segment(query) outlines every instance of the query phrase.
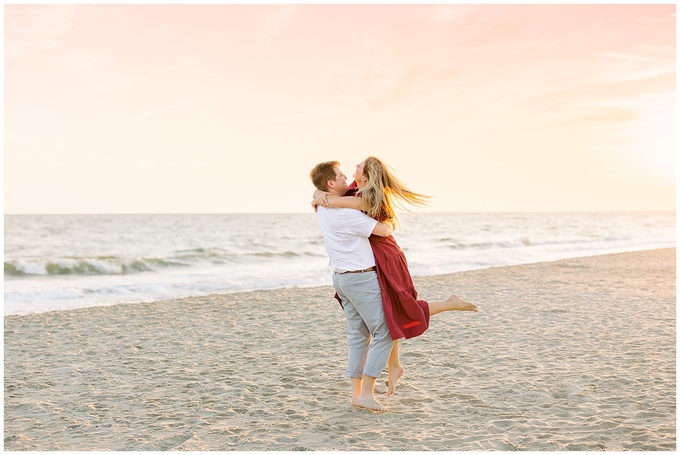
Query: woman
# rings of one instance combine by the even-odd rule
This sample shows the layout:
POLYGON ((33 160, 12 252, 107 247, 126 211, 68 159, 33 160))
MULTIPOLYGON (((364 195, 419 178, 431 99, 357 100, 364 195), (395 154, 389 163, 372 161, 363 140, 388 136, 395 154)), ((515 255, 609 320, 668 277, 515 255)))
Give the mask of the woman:
MULTIPOLYGON (((390 334, 395 343, 388 364, 388 396, 394 392, 397 382, 404 372, 403 368, 399 365, 398 342, 400 338, 411 338, 423 334, 429 326, 430 316, 445 311, 457 310, 466 311, 477 311, 477 306, 452 294, 446 301, 430 302, 419 300, 408 267, 405 255, 392 236, 382 237, 372 235, 369 239, 375 256, 377 272, 382 292, 383 307, 390 334)), ((413 205, 422 206, 427 204, 428 196, 411 191, 398 179, 380 159, 371 156, 357 165, 353 183, 344 197, 338 197, 317 189, 314 195, 317 204, 327 207, 341 207, 358 209, 381 221, 388 221, 395 225, 399 224, 394 209, 395 204, 402 206, 413 205)))

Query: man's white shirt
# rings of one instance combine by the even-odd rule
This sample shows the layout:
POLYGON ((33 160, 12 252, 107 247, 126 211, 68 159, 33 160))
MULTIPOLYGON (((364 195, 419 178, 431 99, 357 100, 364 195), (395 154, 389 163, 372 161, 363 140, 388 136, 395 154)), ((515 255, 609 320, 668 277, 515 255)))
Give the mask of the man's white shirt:
POLYGON ((323 234, 325 247, 329 258, 329 264, 334 271, 340 273, 353 270, 362 270, 375 265, 375 259, 368 239, 376 225, 377 221, 357 209, 339 208, 327 208, 319 206, 317 212, 317 218, 323 234))

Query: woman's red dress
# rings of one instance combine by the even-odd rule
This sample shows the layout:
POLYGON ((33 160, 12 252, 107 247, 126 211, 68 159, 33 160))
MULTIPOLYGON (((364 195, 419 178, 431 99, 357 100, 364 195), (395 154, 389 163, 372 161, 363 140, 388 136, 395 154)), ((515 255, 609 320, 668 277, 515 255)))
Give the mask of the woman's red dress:
MULTIPOLYGON (((369 239, 375 258, 377 275, 381 287, 383 308, 390 335, 393 340, 404 338, 409 339, 420 335, 426 331, 429 326, 430 315, 428 301, 418 300, 417 293, 411 277, 405 255, 392 236, 386 237, 371 235, 369 239)), ((353 182, 345 195, 357 195, 356 182, 353 182)))

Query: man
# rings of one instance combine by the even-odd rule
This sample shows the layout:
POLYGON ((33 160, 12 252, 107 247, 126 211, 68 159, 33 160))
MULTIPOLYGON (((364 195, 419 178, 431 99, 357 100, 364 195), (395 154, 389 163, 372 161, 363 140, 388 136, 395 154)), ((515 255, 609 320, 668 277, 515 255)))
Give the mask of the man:
MULTIPOLYGON (((386 408, 374 398, 374 387, 377 378, 386 366, 393 346, 383 311, 381 291, 375 267, 373 252, 368 238, 372 234, 384 237, 391 235, 394 226, 387 222, 379 222, 357 210, 341 208, 334 209, 319 206, 317 212, 317 219, 321 228, 330 265, 333 270, 333 283, 347 319, 349 348, 347 374, 351 379, 353 392, 352 405, 383 412, 386 408)), ((337 160, 317 164, 309 174, 315 187, 342 197, 348 189, 347 178, 340 169, 337 160)))

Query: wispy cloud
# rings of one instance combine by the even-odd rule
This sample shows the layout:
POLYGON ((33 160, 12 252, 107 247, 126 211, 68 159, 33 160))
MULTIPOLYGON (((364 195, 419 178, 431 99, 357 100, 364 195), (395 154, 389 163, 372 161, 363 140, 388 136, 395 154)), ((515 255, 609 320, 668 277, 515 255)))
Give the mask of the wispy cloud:
POLYGON ((267 45, 271 45, 274 39, 284 30, 293 24, 293 20, 300 7, 299 5, 272 5, 267 7, 266 11, 259 16, 255 29, 255 33, 259 41, 267 45))
POLYGON ((59 40, 65 36, 72 30, 74 23, 75 5, 5 5, 5 59, 12 59, 31 51, 52 49, 58 46, 59 40))
POLYGON ((628 54, 611 52, 607 52, 602 54, 603 57, 608 58, 620 60, 646 61, 654 60, 652 58, 639 55, 628 54))
POLYGON ((132 123, 138 125, 150 118, 159 114, 196 105, 205 99, 202 97, 198 97, 189 100, 171 104, 169 105, 156 107, 142 112, 132 117, 132 123))
POLYGON ((676 16, 675 12, 664 17, 637 17, 633 19, 636 21, 642 23, 659 23, 671 21, 675 21, 676 17, 676 16))
POLYGON ((612 82, 636 81, 641 80, 662 78, 676 73, 674 68, 648 68, 625 72, 610 76, 605 80, 612 82))
POLYGON ((150 77, 136 77, 133 76, 129 77, 122 77, 122 78, 99 86, 82 94, 81 97, 85 99, 95 97, 95 96, 114 91, 128 89, 151 79, 150 77))
POLYGON ((476 5, 434 5, 432 6, 426 6, 419 10, 416 19, 421 19, 433 24, 449 24, 461 21, 472 14, 475 11, 476 5))

